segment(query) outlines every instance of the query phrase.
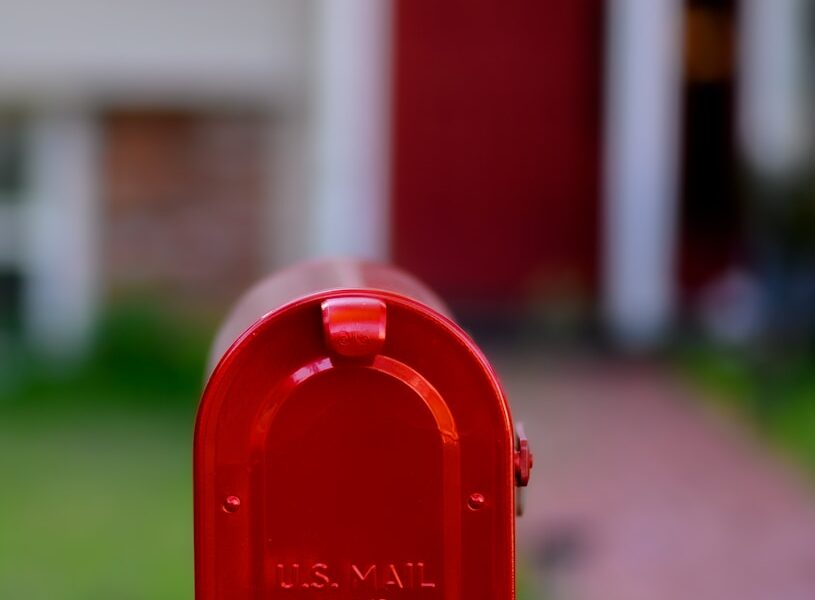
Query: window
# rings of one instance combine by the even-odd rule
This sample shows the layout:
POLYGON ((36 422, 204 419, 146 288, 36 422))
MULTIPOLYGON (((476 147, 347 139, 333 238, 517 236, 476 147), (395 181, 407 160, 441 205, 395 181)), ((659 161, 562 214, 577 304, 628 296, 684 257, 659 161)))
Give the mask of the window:
POLYGON ((0 203, 19 200, 24 184, 24 157, 25 153, 24 142, 23 120, 19 116, 10 114, 0 115, 0 203))
POLYGON ((19 273, 3 269, 0 272, 0 339, 6 334, 19 332, 22 314, 20 313, 22 289, 22 278, 19 273))

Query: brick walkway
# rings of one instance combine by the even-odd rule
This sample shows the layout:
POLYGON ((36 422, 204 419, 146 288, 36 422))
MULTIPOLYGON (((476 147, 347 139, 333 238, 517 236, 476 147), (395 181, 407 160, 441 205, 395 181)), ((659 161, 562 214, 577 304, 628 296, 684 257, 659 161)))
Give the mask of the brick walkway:
POLYGON ((815 600, 815 493, 798 477, 741 428, 703 410, 693 398, 690 390, 664 371, 650 367, 575 361, 556 366, 537 359, 499 356, 498 367, 512 401, 516 418, 524 421, 537 458, 532 484, 527 493, 527 513, 519 522, 519 554, 536 575, 546 600, 815 600))

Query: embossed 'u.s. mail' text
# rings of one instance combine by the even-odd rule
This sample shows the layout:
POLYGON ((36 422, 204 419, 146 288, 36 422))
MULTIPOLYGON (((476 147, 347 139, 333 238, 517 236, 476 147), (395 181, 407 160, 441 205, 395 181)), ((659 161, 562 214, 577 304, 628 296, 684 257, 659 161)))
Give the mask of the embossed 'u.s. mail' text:
POLYGON ((274 588, 280 590, 329 590, 348 589, 371 592, 396 592, 406 590, 412 591, 431 590, 436 588, 437 584, 430 576, 430 571, 424 562, 411 562, 379 563, 366 562, 347 563, 343 566, 334 568, 323 562, 281 562, 276 564, 274 575, 274 588))

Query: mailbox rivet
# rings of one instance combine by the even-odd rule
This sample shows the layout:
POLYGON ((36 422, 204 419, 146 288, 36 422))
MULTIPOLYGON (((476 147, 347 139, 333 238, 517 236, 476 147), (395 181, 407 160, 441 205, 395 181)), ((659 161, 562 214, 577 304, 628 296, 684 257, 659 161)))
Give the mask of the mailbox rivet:
POLYGON ((486 503, 486 499, 484 495, 476 492, 472 494, 469 498, 468 503, 469 507, 473 510, 478 510, 482 508, 486 503))
POLYGON ((226 497, 223 503, 223 510, 228 513, 235 513, 239 509, 241 502, 240 497, 233 495, 231 495, 226 497))

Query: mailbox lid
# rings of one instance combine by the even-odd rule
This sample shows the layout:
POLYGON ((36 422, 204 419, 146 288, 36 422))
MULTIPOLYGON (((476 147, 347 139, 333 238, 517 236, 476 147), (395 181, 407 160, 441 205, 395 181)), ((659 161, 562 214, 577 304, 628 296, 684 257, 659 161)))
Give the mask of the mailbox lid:
POLYGON ((300 597, 369 598, 514 598, 514 498, 513 435, 509 409, 494 372, 472 341, 443 314, 407 296, 379 289, 347 288, 315 293, 293 301, 251 325, 225 354, 211 376, 199 411, 195 443, 196 589, 198 598, 300 597))

